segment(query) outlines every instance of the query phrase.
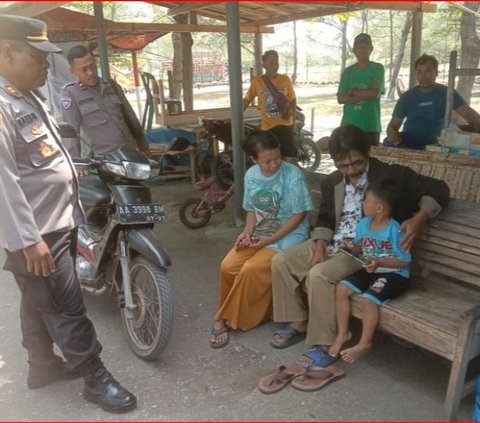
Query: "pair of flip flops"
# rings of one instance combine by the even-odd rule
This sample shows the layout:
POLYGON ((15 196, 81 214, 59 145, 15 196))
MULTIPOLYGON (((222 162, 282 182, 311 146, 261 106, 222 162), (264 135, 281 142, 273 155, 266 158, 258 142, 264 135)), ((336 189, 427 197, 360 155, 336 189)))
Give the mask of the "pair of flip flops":
POLYGON ((329 383, 346 375, 341 369, 332 365, 340 358, 330 355, 323 347, 317 346, 309 350, 301 356, 305 358, 310 362, 308 364, 303 361, 299 360, 298 363, 287 366, 282 365, 276 372, 262 377, 258 383, 258 388, 262 393, 269 394, 278 392, 290 383, 296 389, 304 391, 315 391, 321 389, 329 383))
POLYGON ((258 381, 258 389, 265 394, 272 394, 278 392, 290 383, 297 390, 308 392, 316 391, 321 389, 330 383, 345 376, 345 372, 336 366, 330 366, 326 368, 320 368, 309 366, 305 368, 296 364, 288 366, 280 366, 277 372, 263 377, 258 381))
POLYGON ((283 349, 295 344, 303 340, 306 336, 306 332, 300 331, 289 325, 275 331, 270 340, 270 344, 275 348, 279 349, 283 349))

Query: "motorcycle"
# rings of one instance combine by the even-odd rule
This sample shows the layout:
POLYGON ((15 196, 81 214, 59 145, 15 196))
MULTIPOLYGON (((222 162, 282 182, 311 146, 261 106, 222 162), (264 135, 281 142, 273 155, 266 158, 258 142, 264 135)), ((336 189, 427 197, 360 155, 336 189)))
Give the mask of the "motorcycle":
POLYGON ((171 264, 170 258, 153 232, 154 223, 165 221, 164 205, 153 202, 149 188, 141 184, 159 171, 152 168, 150 161, 144 154, 138 151, 119 149, 100 157, 72 158, 77 169, 89 169, 90 175, 79 177, 79 194, 86 216, 86 223, 78 227, 76 270, 82 289, 92 294, 115 293, 128 343, 133 352, 143 360, 156 360, 166 346, 171 335, 173 319, 173 310, 171 290, 167 276, 167 269, 171 264))
MULTIPOLYGON (((206 177, 212 175, 216 177, 217 183, 223 190, 227 190, 233 183, 233 163, 231 129, 231 124, 229 120, 207 119, 203 119, 204 134, 199 141, 197 161, 198 172, 201 176, 206 177), (219 141, 223 143, 223 151, 217 153, 213 151, 213 146, 219 141)), ((297 147, 297 155, 296 162, 303 170, 314 172, 320 164, 321 158, 321 153, 319 147, 313 140, 313 134, 304 129, 305 119, 302 109, 297 106, 296 122, 295 123, 297 130, 295 140, 297 147)), ((257 126, 250 124, 244 124, 244 129, 245 137, 248 137, 253 131, 258 130, 257 126)), ((254 164, 247 158, 247 168, 254 164)))

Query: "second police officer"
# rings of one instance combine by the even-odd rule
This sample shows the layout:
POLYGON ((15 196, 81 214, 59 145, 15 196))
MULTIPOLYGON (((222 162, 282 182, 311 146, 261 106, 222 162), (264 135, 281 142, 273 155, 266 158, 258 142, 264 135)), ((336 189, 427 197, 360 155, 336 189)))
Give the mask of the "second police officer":
POLYGON ((66 146, 73 157, 85 156, 86 150, 91 150, 96 155, 102 155, 113 151, 119 148, 137 149, 150 156, 148 144, 145 139, 143 130, 121 87, 114 80, 108 81, 98 77, 95 57, 84 45, 77 45, 69 50, 67 57, 70 67, 70 71, 77 77, 77 81, 66 84, 61 91, 62 113, 63 119, 74 127, 78 134, 82 131, 88 137, 89 146, 83 138, 66 139, 66 146))

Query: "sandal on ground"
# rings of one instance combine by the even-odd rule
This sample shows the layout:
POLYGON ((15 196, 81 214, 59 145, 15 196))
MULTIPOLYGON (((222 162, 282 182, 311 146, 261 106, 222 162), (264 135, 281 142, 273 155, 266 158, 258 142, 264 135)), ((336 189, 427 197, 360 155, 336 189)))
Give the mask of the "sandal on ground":
POLYGON ((307 392, 316 391, 323 388, 328 384, 345 376, 344 371, 335 366, 330 366, 326 368, 313 368, 309 366, 302 375, 300 375, 292 380, 291 384, 295 389, 307 392))
POLYGON ((300 331, 289 325, 275 331, 270 339, 270 343, 274 348, 281 349, 286 348, 299 342, 303 340, 306 336, 306 332, 300 331))
POLYGON ((230 338, 228 332, 229 329, 228 326, 223 326, 223 327, 216 329, 212 327, 211 332, 215 339, 216 340, 218 336, 223 334, 226 333, 226 337, 221 342, 217 342, 210 340, 210 347, 216 349, 225 347, 229 342, 230 338))
MULTIPOLYGON (((339 360, 339 356, 333 356, 330 354, 322 347, 319 346, 314 348, 310 349, 305 353, 301 356, 307 358, 312 362, 308 365, 311 366, 325 368, 329 366, 339 360)), ((297 363, 301 366, 306 367, 309 366, 300 361, 297 363)))
POLYGON ((299 376, 304 375, 305 369, 296 364, 292 364, 288 366, 281 365, 276 372, 262 377, 258 383, 258 388, 262 393, 267 394, 272 394, 278 392, 286 386, 293 380, 299 376))

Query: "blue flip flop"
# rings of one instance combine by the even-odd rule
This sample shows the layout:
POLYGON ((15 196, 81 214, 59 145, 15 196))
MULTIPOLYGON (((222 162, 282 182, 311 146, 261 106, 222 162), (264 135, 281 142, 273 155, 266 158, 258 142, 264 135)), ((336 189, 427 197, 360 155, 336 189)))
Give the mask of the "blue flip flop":
MULTIPOLYGON (((326 351, 326 350, 319 346, 314 348, 310 349, 305 353, 302 356, 306 357, 313 362, 309 365, 318 367, 325 368, 329 366, 339 360, 339 356, 333 356, 326 351)), ((306 367, 305 363, 298 362, 299 365, 306 367)))
POLYGON ((286 348, 299 342, 306 337, 306 332, 300 331, 289 325, 279 329, 275 331, 270 339, 270 343, 274 348, 281 349, 286 348), (276 336, 282 338, 281 342, 276 340, 276 336))

